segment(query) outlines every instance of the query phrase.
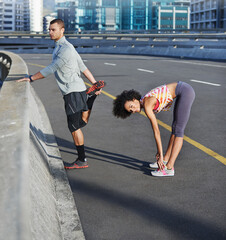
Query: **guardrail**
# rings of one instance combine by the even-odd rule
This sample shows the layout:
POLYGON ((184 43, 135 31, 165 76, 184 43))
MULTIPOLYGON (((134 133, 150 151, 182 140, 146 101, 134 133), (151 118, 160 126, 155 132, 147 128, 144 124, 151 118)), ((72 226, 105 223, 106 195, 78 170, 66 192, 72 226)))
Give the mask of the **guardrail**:
MULTIPOLYGON (((226 33, 226 28, 219 28, 213 29, 207 28, 205 29, 182 29, 184 30, 178 29, 157 29, 137 30, 111 30, 106 30, 102 29, 94 30, 80 30, 79 32, 77 28, 75 31, 65 31, 66 34, 157 34, 161 33, 176 34, 174 33, 180 34, 184 34, 189 33, 193 34, 208 33, 226 33)), ((10 31, 12 32, 6 31, 1 31, 2 34, 12 34, 16 35, 25 34, 48 34, 48 31, 34 32, 36 31, 10 31)))
MULTIPOLYGON (((183 58, 205 59, 225 61, 226 59, 226 33, 192 34, 188 33, 184 34, 174 34, 71 34, 66 34, 66 38, 73 44, 79 53, 94 53, 123 54, 136 54, 158 56, 178 57, 183 58)), ((32 35, 23 34, 19 35, 0 35, 0 49, 10 50, 11 51, 21 53, 52 53, 54 46, 54 42, 50 39, 48 35, 32 35)))
POLYGON ((0 215, 1 219, 0 224, 0 240, 30 240, 34 239, 59 240, 83 240, 84 236, 73 197, 62 161, 57 145, 48 117, 42 104, 29 82, 16 83, 15 80, 25 76, 28 72, 27 66, 19 56, 8 52, 3 52, 12 59, 12 65, 9 74, 3 84, 0 94, 0 180, 0 215))

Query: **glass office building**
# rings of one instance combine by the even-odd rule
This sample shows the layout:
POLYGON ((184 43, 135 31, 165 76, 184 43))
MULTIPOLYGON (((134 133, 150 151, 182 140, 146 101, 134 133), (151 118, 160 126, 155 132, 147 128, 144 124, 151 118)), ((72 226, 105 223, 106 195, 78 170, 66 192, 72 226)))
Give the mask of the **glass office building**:
POLYGON ((121 29, 126 30, 144 30, 151 29, 151 25, 152 13, 151 9, 152 5, 152 1, 150 0, 122 0, 121 3, 121 19, 122 17, 121 29))
POLYGON ((57 11, 58 17, 63 19, 66 22, 66 31, 74 31, 79 28, 86 30, 138 30, 161 29, 187 29, 190 25, 190 18, 189 20, 190 12, 190 0, 163 0, 159 1, 151 0, 56 0, 57 4, 57 11))
POLYGON ((78 1, 60 1, 58 0, 56 5, 57 13, 57 18, 64 20, 65 26, 66 31, 70 30, 75 29, 76 21, 76 10, 75 12, 76 6, 76 2, 78 1))
POLYGON ((98 7, 99 5, 98 15, 99 23, 98 27, 99 29, 110 30, 116 30, 120 29, 121 22, 120 13, 120 0, 102 0, 100 1, 98 7))
POLYGON ((60 0, 57 0, 56 3, 57 14, 58 18, 63 19, 65 23, 66 31, 75 31, 79 29, 84 30, 115 30, 119 29, 120 24, 119 5, 119 0, 68 0, 64 1, 60 0))
POLYGON ((190 1, 188 0, 180 1, 166 0, 163 0, 159 1, 152 1, 152 29, 156 29, 160 30, 161 29, 165 30, 169 29, 174 30, 182 30, 189 29, 190 27, 190 1))

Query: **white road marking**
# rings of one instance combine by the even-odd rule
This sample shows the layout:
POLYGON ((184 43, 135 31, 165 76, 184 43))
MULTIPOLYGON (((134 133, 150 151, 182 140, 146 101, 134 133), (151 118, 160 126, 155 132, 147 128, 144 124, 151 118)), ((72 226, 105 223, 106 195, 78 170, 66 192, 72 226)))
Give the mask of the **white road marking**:
POLYGON ((138 68, 137 70, 140 71, 152 73, 154 73, 154 71, 143 69, 138 68))
POLYGON ((201 81, 199 80, 195 80, 191 79, 190 81, 199 83, 206 84, 214 86, 221 86, 221 84, 217 84, 208 82, 201 81))
POLYGON ((106 65, 116 66, 116 64, 112 63, 103 63, 106 65))
POLYGON ((167 61, 172 62, 183 63, 197 65, 206 66, 215 67, 222 68, 226 68, 226 66, 221 65, 209 64, 202 63, 196 62, 181 61, 173 60, 160 60, 163 61, 167 61))

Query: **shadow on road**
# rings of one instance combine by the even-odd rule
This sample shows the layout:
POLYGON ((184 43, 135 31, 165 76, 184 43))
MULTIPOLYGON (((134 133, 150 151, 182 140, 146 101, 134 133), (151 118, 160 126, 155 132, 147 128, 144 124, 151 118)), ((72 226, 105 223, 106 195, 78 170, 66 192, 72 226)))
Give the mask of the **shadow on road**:
MULTIPOLYGON (((137 170, 141 171, 145 174, 150 175, 150 170, 148 167, 149 162, 142 161, 138 159, 130 157, 129 156, 111 152, 99 149, 93 148, 86 146, 85 145, 85 149, 87 158, 91 158, 95 160, 111 163, 109 164, 115 164, 135 170, 137 170)), ((74 143, 58 137, 56 137, 56 140, 58 144, 60 151, 63 152, 75 155, 75 148, 74 143), (73 150, 74 151, 64 150, 66 149, 64 148, 73 150)))

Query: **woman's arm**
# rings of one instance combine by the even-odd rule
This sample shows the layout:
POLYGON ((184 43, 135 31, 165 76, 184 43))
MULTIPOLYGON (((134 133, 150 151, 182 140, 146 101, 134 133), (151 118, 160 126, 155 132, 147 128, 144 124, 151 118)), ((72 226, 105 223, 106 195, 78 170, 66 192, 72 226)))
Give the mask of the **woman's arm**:
POLYGON ((153 97, 148 97, 150 98, 145 98, 144 103, 144 108, 145 112, 151 123, 155 139, 157 148, 157 152, 158 162, 159 168, 162 170, 164 168, 163 159, 163 151, 161 139, 160 132, 158 125, 158 123, 155 115, 153 111, 154 107, 156 103, 157 99, 153 97))

